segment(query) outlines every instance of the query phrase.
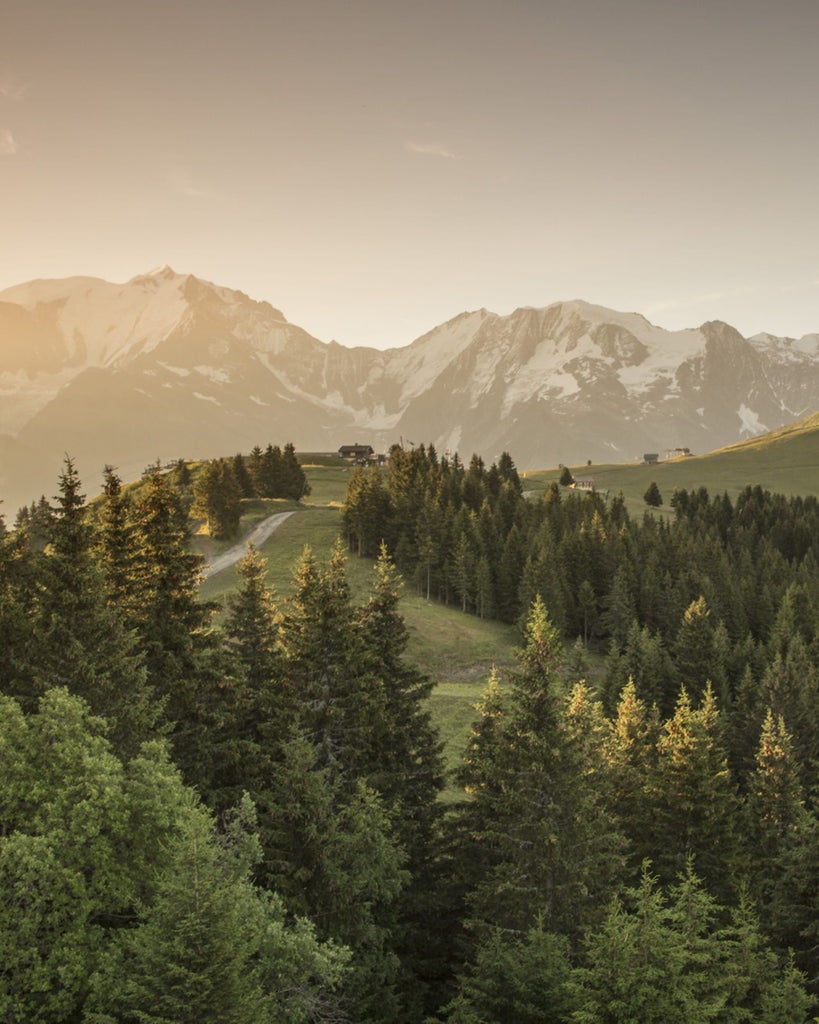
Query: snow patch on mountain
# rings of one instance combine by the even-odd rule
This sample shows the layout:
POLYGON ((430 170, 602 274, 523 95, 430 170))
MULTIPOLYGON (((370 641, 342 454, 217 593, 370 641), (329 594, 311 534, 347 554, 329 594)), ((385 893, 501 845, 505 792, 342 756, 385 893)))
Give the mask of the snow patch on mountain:
POLYGON ((648 349, 648 354, 640 363, 621 367, 617 374, 619 380, 630 396, 638 396, 660 384, 674 393, 680 387, 676 372, 679 366, 701 355, 705 347, 705 340, 700 330, 665 331, 650 324, 645 320, 641 334, 635 336, 648 349))
POLYGON ((0 295, 0 300, 14 302, 29 310, 42 303, 57 303, 60 307, 56 322, 72 356, 78 364, 93 366, 110 366, 127 357, 154 349, 182 320, 189 306, 181 290, 185 278, 174 275, 170 277, 151 278, 152 286, 147 290, 131 281, 123 285, 112 284, 96 278, 80 277, 57 281, 39 280, 5 290, 0 295))
POLYGON ((228 372, 220 368, 207 365, 197 365, 192 368, 199 374, 215 383, 220 384, 231 382, 231 377, 228 372))
POLYGON ((401 401, 405 402, 424 393, 437 379, 471 344, 480 325, 490 315, 485 309, 471 313, 464 313, 431 331, 403 349, 393 350, 384 375, 401 382, 401 401))
POLYGON ((741 433, 746 433, 753 436, 767 432, 768 428, 761 421, 758 415, 751 409, 742 402, 737 411, 742 426, 741 433))
POLYGON ((787 357, 795 363, 802 362, 806 359, 814 360, 819 356, 819 334, 809 334, 797 339, 785 337, 778 337, 764 332, 747 339, 759 351, 773 356, 779 360, 787 357))
POLYGON ((190 369, 176 366, 160 361, 158 365, 173 374, 180 377, 186 377, 190 375, 191 371, 190 369))

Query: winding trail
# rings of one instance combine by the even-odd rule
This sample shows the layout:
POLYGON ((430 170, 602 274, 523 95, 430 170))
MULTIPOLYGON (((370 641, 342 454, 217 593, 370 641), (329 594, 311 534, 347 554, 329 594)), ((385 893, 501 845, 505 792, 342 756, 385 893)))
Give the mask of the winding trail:
POLYGON ((224 552, 209 565, 205 567, 202 573, 202 579, 215 575, 238 562, 246 554, 248 543, 252 543, 256 548, 260 547, 287 518, 294 514, 294 510, 275 514, 263 520, 241 541, 224 552))

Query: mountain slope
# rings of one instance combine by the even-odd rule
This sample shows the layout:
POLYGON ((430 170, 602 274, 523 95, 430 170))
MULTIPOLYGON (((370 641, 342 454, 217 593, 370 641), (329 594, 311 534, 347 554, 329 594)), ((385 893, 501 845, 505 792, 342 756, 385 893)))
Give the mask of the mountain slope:
POLYGON ((504 317, 484 309, 459 315, 403 348, 385 351, 323 343, 291 323, 272 305, 164 267, 120 285, 91 278, 31 282, 0 292, 0 492, 8 508, 54 489, 56 468, 65 451, 74 456, 90 491, 108 462, 130 477, 156 459, 205 457, 247 450, 254 444, 292 440, 300 450, 335 450, 344 442, 359 441, 383 450, 401 437, 491 459, 506 448, 522 468, 585 461, 631 460, 646 451, 682 446, 701 452, 775 427, 819 406, 819 335, 795 341, 762 335, 747 340, 719 321, 686 331, 666 332, 638 314, 617 312, 579 301, 519 309, 504 317))

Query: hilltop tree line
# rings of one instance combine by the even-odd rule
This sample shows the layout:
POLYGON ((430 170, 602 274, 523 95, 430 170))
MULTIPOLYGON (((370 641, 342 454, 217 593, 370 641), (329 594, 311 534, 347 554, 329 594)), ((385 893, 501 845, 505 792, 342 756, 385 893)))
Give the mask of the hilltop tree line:
MULTIPOLYGON (((183 505, 195 517, 205 520, 209 535, 216 539, 231 539, 238 534, 242 510, 242 501, 255 498, 301 500, 311 492, 306 475, 300 463, 293 444, 289 442, 282 447, 269 443, 264 450, 257 444, 247 456, 239 453, 231 457, 208 460, 194 472, 186 461, 181 458, 167 468, 175 490, 182 499, 183 505)), ((50 504, 43 495, 39 500, 19 510, 14 525, 16 529, 24 529, 35 542, 44 542, 48 535, 50 504)), ((146 468, 143 476, 147 481, 164 470, 158 462, 146 468)))
POLYGON ((709 678, 722 706, 754 704, 753 691, 780 689, 773 674, 808 678, 819 652, 819 501, 814 497, 782 497, 749 485, 733 502, 726 494, 710 496, 704 488, 673 493, 671 520, 647 513, 637 520, 628 514, 621 494, 608 500, 596 492, 575 493, 551 484, 544 494, 527 498, 508 454, 488 469, 476 455, 467 467, 421 446, 411 451, 392 449, 389 470, 354 470, 349 484, 344 513, 347 542, 354 552, 370 555, 383 541, 403 575, 422 595, 458 605, 463 611, 519 623, 539 594, 562 637, 608 655, 602 695, 610 714, 628 677, 633 678, 642 698, 670 715, 682 682, 699 699, 709 678))
POLYGON ((193 514, 205 519, 210 535, 217 539, 230 539, 238 534, 242 499, 259 498, 290 499, 298 501, 309 494, 309 485, 292 443, 286 443, 283 449, 271 443, 263 450, 256 445, 247 457, 238 452, 234 457, 208 461, 193 485, 193 514))
POLYGON ((531 601, 517 593, 521 637, 515 670, 490 677, 458 773, 465 800, 449 807, 438 799, 445 767, 426 705, 432 686, 406 659, 407 631, 398 609, 400 578, 386 543, 410 551, 409 520, 376 549, 370 593, 361 604, 351 599, 341 547, 323 564, 306 549, 284 598, 268 589, 263 558, 250 548, 220 625, 198 595, 200 560, 189 551, 187 509, 172 474, 153 472, 133 499, 108 469, 101 502, 89 509, 69 460, 54 504, 43 510, 45 544, 32 544, 25 525, 0 537, 0 1010, 5 1021, 160 1024, 206 1020, 250 1023, 316 1021, 496 1024, 644 1022, 789 1024, 806 1021, 819 986, 815 721, 819 711, 810 515, 814 507, 749 490, 742 512, 701 492, 676 496, 676 521, 631 523, 620 502, 560 495, 525 501, 510 458, 489 471, 476 462, 465 520, 508 502, 511 530, 534 524, 562 560, 549 568, 543 549, 532 546, 531 601), (602 575, 571 575, 571 585, 603 583, 603 568, 589 552, 603 558, 625 599, 602 606, 589 640, 611 645, 602 687, 584 682, 581 663, 563 644, 574 636, 570 591, 540 586, 575 565, 602 575), (745 545, 756 584, 733 595, 735 620, 715 600, 745 545), (699 672, 726 640, 725 675, 699 672), (635 551, 657 572, 653 600, 640 597, 648 576, 635 551), (706 537, 709 556, 687 562, 706 537))

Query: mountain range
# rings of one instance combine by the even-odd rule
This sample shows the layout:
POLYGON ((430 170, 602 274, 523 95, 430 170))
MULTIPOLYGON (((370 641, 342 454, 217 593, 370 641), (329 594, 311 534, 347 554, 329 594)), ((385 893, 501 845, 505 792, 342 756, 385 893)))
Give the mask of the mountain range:
POLYGON ((224 455, 291 440, 299 451, 334 451, 344 443, 368 443, 383 451, 393 443, 434 443, 439 451, 478 452, 489 462, 508 449, 519 468, 631 461, 645 452, 681 448, 702 452, 768 431, 819 408, 819 333, 792 340, 763 333, 747 339, 719 320, 681 331, 664 331, 637 313, 618 312, 578 300, 518 309, 505 317, 484 309, 460 314, 404 347, 384 350, 322 342, 291 322, 272 305, 164 266, 120 285, 89 277, 32 281, 0 292, 0 493, 6 514, 43 493, 51 496, 65 452, 75 459, 88 492, 96 492, 106 463, 128 480, 151 462, 224 455))

